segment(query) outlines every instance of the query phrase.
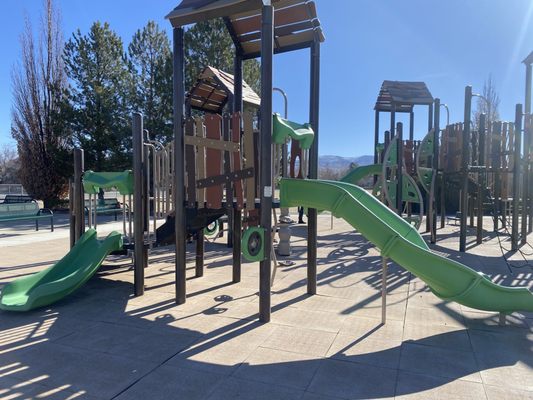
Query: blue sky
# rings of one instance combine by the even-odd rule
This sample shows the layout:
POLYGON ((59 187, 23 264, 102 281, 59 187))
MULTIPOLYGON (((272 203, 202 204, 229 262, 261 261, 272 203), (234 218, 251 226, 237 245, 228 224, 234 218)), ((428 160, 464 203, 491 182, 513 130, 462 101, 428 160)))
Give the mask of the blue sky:
MULTIPOLYGON (((449 105, 452 121, 462 120, 464 86, 470 84, 480 92, 484 81, 491 73, 501 99, 500 113, 503 119, 513 119, 514 104, 524 102, 524 67, 521 62, 533 48, 533 0, 448 0, 444 1, 412 0, 316 0, 318 12, 326 37, 322 50, 321 78, 320 153, 353 156, 372 154, 374 117, 373 106, 382 80, 424 80, 433 94, 449 105)), ((94 20, 106 21, 128 43, 133 33, 151 18, 170 31, 170 25, 163 17, 179 2, 166 0, 56 0, 62 14, 65 37, 69 37, 77 27, 86 32, 94 20)), ((42 3, 38 0, 3 0, 0 21, 1 60, 0 65, 0 144, 14 144, 9 134, 11 94, 10 72, 20 53, 18 38, 22 29, 25 12, 37 24, 42 3)), ((289 97, 289 118, 302 123, 308 119, 309 85, 309 51, 304 50, 276 56, 274 63, 274 84, 284 89, 289 97)), ((425 109, 419 108, 415 118, 415 137, 420 138, 425 134, 427 117, 425 109)), ((283 111, 279 95, 275 94, 275 109, 283 111)))

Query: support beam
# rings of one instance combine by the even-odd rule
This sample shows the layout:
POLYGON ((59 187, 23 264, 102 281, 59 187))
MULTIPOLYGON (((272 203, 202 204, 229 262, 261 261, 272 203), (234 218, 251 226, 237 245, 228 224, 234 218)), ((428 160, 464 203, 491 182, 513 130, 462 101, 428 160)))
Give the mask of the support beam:
MULTIPOLYGON (((486 169, 482 170, 478 170, 478 180, 477 203, 477 211, 476 234, 476 243, 481 245, 483 234, 483 218, 484 198, 486 187, 486 169)), ((486 116, 483 112, 479 117, 478 134, 478 166, 485 166, 485 150, 486 128, 486 116)))
POLYGON ((463 252, 466 251, 467 222, 468 210, 468 186, 469 177, 468 173, 469 161, 471 122, 472 88, 471 86, 466 86, 465 89, 464 122, 463 131, 462 154, 462 163, 461 167, 462 179, 462 185, 460 203, 461 212, 460 219, 460 238, 459 251, 463 252))
POLYGON ((173 197, 175 209, 175 296, 177 304, 183 304, 186 300, 186 228, 185 199, 184 190, 185 182, 184 119, 184 100, 185 96, 184 71, 184 55, 183 38, 184 32, 183 28, 173 28, 173 123, 174 145, 174 188, 179 190, 173 190, 173 197))
POLYGON ((519 226, 520 190, 521 157, 521 138, 523 109, 521 104, 517 104, 515 110, 514 137, 513 183, 512 217, 511 237, 512 251, 518 250, 519 226))
POLYGON ((264 249, 265 259, 260 261, 259 314, 260 322, 269 322, 271 317, 271 287, 270 283, 271 277, 272 231, 272 198, 273 194, 272 181, 272 94, 273 87, 272 79, 274 43, 273 38, 274 16, 274 9, 272 5, 263 5, 262 9, 261 42, 261 97, 260 120, 260 198, 261 202, 260 217, 261 227, 265 230, 264 241, 264 249))
POLYGON ((412 142, 414 139, 414 113, 412 110, 409 114, 409 140, 412 142))
POLYGON ((75 225, 74 236, 74 242, 78 241, 85 231, 85 221, 84 198, 84 194, 82 182, 82 179, 84 171, 84 150, 76 148, 74 151, 74 205, 73 203, 75 225))
MULTIPOLYGON (((310 97, 309 120, 315 134, 313 143, 310 150, 309 159, 309 179, 318 179, 318 169, 319 127, 319 113, 320 81, 320 43, 317 39, 310 48, 310 97)), ((317 293, 317 209, 309 209, 308 222, 307 261, 307 293, 312 295, 317 293)))
POLYGON ((134 209, 134 281, 134 288, 135 296, 140 296, 144 294, 144 274, 146 247, 144 242, 145 212, 144 198, 143 193, 145 188, 144 181, 144 168, 143 161, 144 157, 143 132, 143 118, 141 113, 134 113, 132 123, 133 161, 134 189, 133 199, 134 209))
POLYGON ((201 228, 196 235, 196 244, 195 267, 195 277, 202 277, 204 274, 204 241, 205 243, 204 232, 201 228))
MULTIPOLYGON (((380 161, 380 159, 377 148, 379 143, 379 130, 380 116, 380 112, 381 111, 375 110, 375 122, 374 143, 374 164, 378 164, 380 161)), ((374 185, 375 185, 377 181, 377 176, 373 176, 374 185)))
MULTIPOLYGON (((242 211, 233 208, 232 225, 231 233, 233 236, 232 245, 233 243, 233 254, 232 281, 236 283, 241 281, 241 246, 242 224, 242 211)), ((243 60, 240 52, 237 48, 234 60, 234 92, 232 108, 233 108, 233 112, 243 112, 243 107, 242 93, 243 87, 243 60)))
POLYGON ((439 147, 440 119, 440 99, 437 97, 434 101, 434 123, 433 146, 432 169, 432 177, 429 200, 430 207, 428 210, 428 214, 431 218, 430 225, 430 232, 431 230, 430 241, 432 244, 436 243, 437 225, 437 187, 439 176, 438 177, 439 147))

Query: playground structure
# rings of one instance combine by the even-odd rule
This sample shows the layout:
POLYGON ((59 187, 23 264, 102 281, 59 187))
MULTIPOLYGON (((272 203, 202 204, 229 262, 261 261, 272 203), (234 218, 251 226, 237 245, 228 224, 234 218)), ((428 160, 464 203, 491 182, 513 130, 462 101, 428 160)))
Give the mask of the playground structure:
MULTIPOLYGON (((493 148, 495 163, 513 163, 513 172, 519 171, 521 133, 530 148, 531 111, 524 116, 518 105, 514 125, 494 123, 495 132, 505 132, 499 143, 487 149, 487 125, 481 117, 476 134, 471 134, 470 118, 472 94, 470 86, 466 88, 464 125, 450 124, 440 134, 440 99, 434 99, 424 83, 384 81, 376 106, 375 165, 354 170, 340 183, 317 180, 320 64, 320 46, 324 39, 313 2, 281 0, 266 4, 260 1, 207 2, 198 0, 185 0, 167 16, 173 26, 174 88, 174 141, 165 145, 155 140, 144 130, 142 114, 134 113, 132 121, 133 151, 133 171, 113 172, 84 171, 82 149, 74 151, 74 176, 71 187, 71 252, 39 278, 6 286, 1 295, 2 307, 21 311, 48 304, 72 292, 94 274, 106 255, 112 252, 133 252, 135 296, 144 294, 144 271, 149 261, 148 255, 150 247, 175 244, 175 298, 178 305, 186 302, 186 242, 196 240, 195 277, 204 275, 204 229, 225 215, 229 224, 228 243, 232 248, 232 283, 241 281, 241 256, 259 263, 259 319, 264 322, 270 321, 274 254, 273 243, 277 220, 276 209, 282 207, 307 206, 307 294, 317 293, 317 210, 327 210, 346 220, 379 249, 383 258, 382 317, 385 323, 387 262, 390 258, 421 278, 438 297, 483 310, 507 313, 519 310, 533 311, 533 294, 526 288, 508 288, 497 285, 468 267, 432 253, 417 230, 426 214, 432 242, 436 241, 437 211, 440 199, 441 223, 444 223, 443 190, 456 174, 461 185, 461 235, 465 234, 468 199, 482 213, 487 181, 498 185, 501 180, 485 176, 498 167, 485 165, 493 148), (218 17, 223 18, 235 45, 234 76, 210 67, 204 69, 192 90, 185 92, 184 73, 183 25, 218 17), (272 112, 272 62, 274 53, 310 48, 310 123, 294 123, 272 112), (98 194, 101 189, 115 187, 123 197, 122 234, 113 233, 102 242, 96 240, 98 194), (261 97, 256 95, 242 80, 243 60, 261 56, 261 97), (415 105, 428 106, 428 133, 422 141, 414 141, 413 110, 415 105), (364 174, 375 175, 374 197, 353 184, 364 174), (379 144, 379 116, 381 112, 390 112, 390 130, 384 136, 384 144, 379 144), (409 139, 404 141, 402 124, 396 122, 396 112, 408 112, 410 116, 409 139), (88 232, 85 225, 85 194, 89 194, 88 232), (276 187, 279 183, 281 197, 276 199, 276 187), (509 160, 509 145, 515 157, 509 160), (290 161, 287 144, 291 139, 290 161)), ((530 168, 527 162, 527 174, 513 173, 512 231, 517 227, 519 210, 526 214, 530 168), (521 208, 519 197, 521 180, 526 181, 521 208)), ((502 182, 499 202, 508 193, 502 182)), ((528 72, 531 81, 531 65, 529 61, 528 72)))
POLYGON ((439 98, 433 98, 424 82, 384 81, 375 106, 375 140, 374 165, 361 167, 349 172, 341 181, 355 184, 367 175, 374 175, 373 193, 415 226, 421 225, 422 216, 426 217, 426 231, 430 232, 430 242, 435 243, 437 239, 438 212, 440 215, 440 228, 444 227, 446 219, 446 204, 457 204, 456 219, 460 220, 460 251, 466 251, 468 225, 476 228, 476 243, 480 244, 483 239, 483 215, 493 216, 493 231, 498 232, 500 226, 509 231, 511 239, 511 250, 515 251, 527 242, 527 234, 533 230, 531 151, 532 124, 531 119, 531 66, 533 59, 533 52, 524 61, 526 68, 526 86, 525 109, 520 104, 516 106, 514 121, 489 121, 487 115, 482 114, 472 121, 472 101, 475 96, 486 102, 483 96, 473 92, 470 86, 465 87, 464 120, 459 123, 450 123, 448 106, 441 103, 439 98), (422 140, 415 140, 413 131, 414 109, 416 105, 428 106, 428 132, 422 140), (403 139, 403 124, 396 121, 396 112, 409 113, 409 139, 403 139), (390 128, 384 132, 380 143, 380 116, 382 112, 390 113, 390 128), (445 107, 448 114, 445 128, 440 129, 440 107, 445 107), (419 215, 412 215, 413 205, 417 210, 419 215))

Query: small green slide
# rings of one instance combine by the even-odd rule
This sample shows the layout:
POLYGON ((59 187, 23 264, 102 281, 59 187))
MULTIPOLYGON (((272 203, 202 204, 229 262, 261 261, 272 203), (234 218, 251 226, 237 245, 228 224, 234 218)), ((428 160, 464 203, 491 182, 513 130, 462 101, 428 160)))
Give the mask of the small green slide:
POLYGON ((98 240, 94 229, 89 229, 82 236, 68 254, 54 265, 33 275, 16 280, 4 286, 0 293, 0 309, 15 311, 26 311, 51 304, 70 294, 80 287, 92 277, 108 254, 122 248, 122 235, 117 232, 112 232, 104 240, 98 240))
POLYGON ((282 179, 280 183, 281 207, 303 206, 329 210, 336 216, 344 219, 379 249, 382 255, 391 259, 422 279, 438 297, 444 300, 453 301, 476 309, 506 313, 517 311, 533 311, 533 293, 524 287, 505 287, 495 284, 486 276, 460 263, 441 256, 431 251, 417 230, 360 187, 346 183, 331 181, 292 179, 282 179))

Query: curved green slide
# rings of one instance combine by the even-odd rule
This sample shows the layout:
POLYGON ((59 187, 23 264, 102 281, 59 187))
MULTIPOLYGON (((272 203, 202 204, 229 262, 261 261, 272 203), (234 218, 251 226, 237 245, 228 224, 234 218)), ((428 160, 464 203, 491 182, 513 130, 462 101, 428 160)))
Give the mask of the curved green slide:
POLYGON ((82 236, 68 254, 54 265, 33 275, 16 280, 6 285, 0 293, 0 309, 15 311, 26 311, 51 304, 70 294, 83 285, 97 270, 108 254, 122 248, 122 235, 117 232, 112 232, 104 240, 97 240, 95 229, 89 229, 82 236))
POLYGON ((371 165, 360 166, 355 168, 348 172, 345 176, 341 178, 341 181, 344 182, 355 184, 364 178, 368 176, 375 175, 381 175, 382 171, 382 164, 369 164, 371 165))
POLYGON ((360 187, 342 182, 314 180, 282 179, 280 183, 281 207, 302 206, 330 210, 333 215, 344 219, 379 249, 384 257, 388 257, 423 280, 430 288, 433 293, 444 300, 454 301, 463 305, 482 310, 508 313, 516 311, 533 311, 533 293, 524 287, 505 287, 495 284, 486 276, 460 263, 441 256, 431 251, 417 230, 360 187))

